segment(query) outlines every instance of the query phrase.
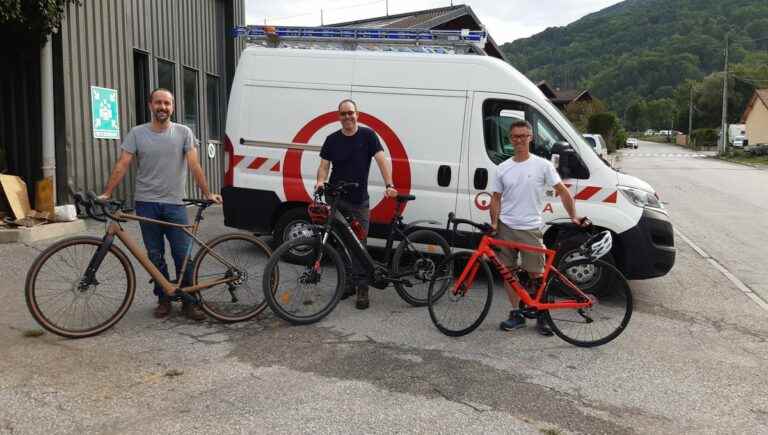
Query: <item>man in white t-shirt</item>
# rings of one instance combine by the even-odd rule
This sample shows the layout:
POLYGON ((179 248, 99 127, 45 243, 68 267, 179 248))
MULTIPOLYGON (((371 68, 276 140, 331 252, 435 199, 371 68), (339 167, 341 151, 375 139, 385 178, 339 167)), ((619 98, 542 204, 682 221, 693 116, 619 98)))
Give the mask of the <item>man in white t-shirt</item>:
MULTIPOLYGON (((578 225, 584 225, 585 220, 576 215, 574 199, 564 185, 554 167, 549 161, 530 153, 529 149, 532 138, 532 127, 527 121, 521 120, 513 123, 508 134, 509 140, 514 145, 515 155, 499 165, 491 184, 492 200, 490 210, 491 223, 497 233, 497 238, 536 246, 543 247, 541 227, 543 226, 542 213, 544 204, 543 197, 546 188, 554 188, 572 221, 578 225)), ((528 272, 536 289, 540 284, 546 257, 542 254, 502 248, 500 252, 500 260, 512 269, 517 267, 518 251, 522 259, 522 268, 528 272)), ((525 326, 525 318, 520 310, 514 309, 510 312, 509 319, 501 323, 500 328, 507 331, 525 326)), ((537 331, 542 335, 551 336, 552 332, 545 324, 541 315, 537 319, 537 331)), ((518 298, 513 289, 507 287, 507 293, 513 308, 518 306, 518 298)))

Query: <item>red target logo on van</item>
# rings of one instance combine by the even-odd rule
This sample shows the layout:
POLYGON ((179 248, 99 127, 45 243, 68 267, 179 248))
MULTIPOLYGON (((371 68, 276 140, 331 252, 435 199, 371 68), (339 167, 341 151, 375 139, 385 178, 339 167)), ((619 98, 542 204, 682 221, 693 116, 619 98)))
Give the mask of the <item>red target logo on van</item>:
MULTIPOLYGON (((393 130, 382 121, 372 115, 359 111, 358 123, 370 127, 382 138, 391 158, 393 180, 399 193, 405 195, 410 194, 411 184, 411 177, 410 166, 407 154, 403 145, 393 130)), ((301 173, 301 160, 304 150, 288 149, 283 164, 283 186, 287 201, 312 202, 311 194, 305 188, 301 173)), ((307 144, 314 135, 325 126, 338 122, 338 113, 334 111, 320 115, 308 122, 296 135, 293 139, 293 143, 307 144)), ((384 198, 371 209, 371 220, 377 222, 388 222, 393 216, 396 204, 394 200, 389 198, 384 198)))
POLYGON ((484 211, 490 209, 492 197, 489 193, 485 192, 479 192, 475 197, 475 204, 478 209, 484 211))

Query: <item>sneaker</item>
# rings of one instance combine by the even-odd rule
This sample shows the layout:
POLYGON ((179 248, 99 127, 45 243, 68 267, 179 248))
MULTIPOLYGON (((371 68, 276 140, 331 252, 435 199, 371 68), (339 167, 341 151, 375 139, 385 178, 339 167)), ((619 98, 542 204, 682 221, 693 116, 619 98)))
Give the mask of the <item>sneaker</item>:
POLYGON ((201 321, 207 319, 205 314, 200 307, 199 304, 183 303, 182 306, 182 312, 188 319, 196 321, 201 321))
POLYGON ((172 309, 170 300, 166 298, 161 298, 163 299, 159 299, 158 304, 153 313, 155 318, 164 318, 170 315, 172 309))
POLYGON ((356 308, 360 310, 364 310, 370 307, 368 294, 369 292, 368 286, 362 286, 357 288, 357 293, 356 308))
POLYGON ((519 310, 510 311, 509 317, 506 321, 501 322, 500 327, 501 330, 508 331, 521 328, 525 326, 526 322, 525 318, 519 310))
POLYGON ((546 322, 544 319, 543 313, 539 313, 537 317, 536 324, 536 330, 540 335, 545 336, 552 336, 553 334, 552 330, 548 327, 546 322))

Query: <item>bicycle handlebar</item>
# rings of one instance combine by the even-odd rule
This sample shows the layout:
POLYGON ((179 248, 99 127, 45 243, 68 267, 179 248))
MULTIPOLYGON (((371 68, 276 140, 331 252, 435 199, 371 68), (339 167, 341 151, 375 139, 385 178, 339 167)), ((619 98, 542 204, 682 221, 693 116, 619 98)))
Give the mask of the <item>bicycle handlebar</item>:
POLYGON ((494 232, 493 228, 490 224, 486 223, 479 223, 475 222, 465 219, 456 218, 454 213, 452 211, 448 216, 448 221, 446 229, 450 231, 451 224, 453 224, 452 232, 456 232, 458 225, 464 224, 469 225, 477 229, 486 234, 490 234, 494 232))
POLYGON ((320 196, 325 195, 334 196, 346 192, 346 189, 350 187, 355 188, 359 187, 359 183, 353 182, 348 182, 342 181, 334 185, 328 182, 324 183, 323 187, 316 190, 315 192, 315 196, 320 196))
MULTIPOLYGON (((456 218, 454 213, 450 212, 448 216, 448 222, 445 230, 451 230, 451 225, 453 225, 452 231, 456 233, 458 225, 464 224, 469 225, 477 229, 486 234, 490 234, 494 232, 493 227, 487 223, 479 223, 465 219, 456 218)), ((583 217, 581 225, 577 225, 572 223, 570 224, 580 229, 587 230, 592 226, 591 220, 587 217, 583 217)), ((556 224, 556 221, 550 221, 546 224, 556 224)))

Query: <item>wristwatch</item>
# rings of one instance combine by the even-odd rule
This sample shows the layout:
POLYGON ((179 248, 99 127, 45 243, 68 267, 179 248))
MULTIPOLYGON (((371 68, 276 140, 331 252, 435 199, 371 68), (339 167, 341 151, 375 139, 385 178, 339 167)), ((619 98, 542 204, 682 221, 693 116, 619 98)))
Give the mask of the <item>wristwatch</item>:
POLYGON ((387 189, 391 188, 394 189, 394 185, 390 184, 386 184, 385 188, 387 189))

